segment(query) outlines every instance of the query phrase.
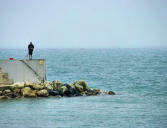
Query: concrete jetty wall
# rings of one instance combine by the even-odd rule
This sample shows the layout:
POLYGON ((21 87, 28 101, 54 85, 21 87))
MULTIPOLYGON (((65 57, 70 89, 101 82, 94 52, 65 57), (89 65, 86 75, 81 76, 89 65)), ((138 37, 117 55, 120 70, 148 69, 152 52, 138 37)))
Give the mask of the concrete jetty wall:
POLYGON ((8 76, 11 80, 12 78, 14 82, 23 82, 27 81, 36 82, 44 82, 46 79, 46 61, 43 59, 34 59, 32 60, 0 60, 0 65, 2 72, 7 73, 8 73, 8 76))

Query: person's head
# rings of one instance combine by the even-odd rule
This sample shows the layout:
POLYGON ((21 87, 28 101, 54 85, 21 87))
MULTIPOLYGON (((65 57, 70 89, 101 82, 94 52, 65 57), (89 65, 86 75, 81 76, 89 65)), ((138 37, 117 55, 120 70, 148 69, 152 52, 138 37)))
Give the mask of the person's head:
POLYGON ((32 42, 29 43, 32 44, 32 42))

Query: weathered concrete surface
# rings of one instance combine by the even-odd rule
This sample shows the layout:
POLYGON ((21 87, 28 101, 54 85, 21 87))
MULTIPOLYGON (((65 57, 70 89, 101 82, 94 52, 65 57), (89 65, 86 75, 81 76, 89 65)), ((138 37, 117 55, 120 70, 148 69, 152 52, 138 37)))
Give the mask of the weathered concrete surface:
POLYGON ((0 85, 8 85, 13 84, 13 80, 11 79, 9 79, 8 74, 9 73, 3 73, 1 67, 0 70, 0 85))
POLYGON ((32 82, 44 82, 46 79, 46 61, 43 59, 34 59, 32 60, 0 60, 0 67, 2 68, 1 70, 6 73, 8 73, 9 78, 14 80, 14 83, 19 82, 31 81, 32 82))

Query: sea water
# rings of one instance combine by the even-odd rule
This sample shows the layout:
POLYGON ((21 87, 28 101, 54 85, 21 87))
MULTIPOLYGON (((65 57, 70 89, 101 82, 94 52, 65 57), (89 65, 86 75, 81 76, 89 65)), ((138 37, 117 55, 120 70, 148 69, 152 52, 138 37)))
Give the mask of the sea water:
MULTIPOLYGON (((65 97, 58 99, 54 97, 44 98, 26 98, 22 99, 0 100, 0 128, 166 128, 167 126, 167 49, 35 49, 33 58, 38 59, 46 59, 47 67, 47 81, 59 80, 65 83, 71 83, 77 80, 85 80, 90 88, 98 88, 105 91, 114 90, 117 95, 111 96, 101 96, 79 97, 71 97, 69 98, 65 97)), ((19 49, 0 49, 0 59, 7 59, 11 57, 15 59, 27 59, 27 50, 19 49)))

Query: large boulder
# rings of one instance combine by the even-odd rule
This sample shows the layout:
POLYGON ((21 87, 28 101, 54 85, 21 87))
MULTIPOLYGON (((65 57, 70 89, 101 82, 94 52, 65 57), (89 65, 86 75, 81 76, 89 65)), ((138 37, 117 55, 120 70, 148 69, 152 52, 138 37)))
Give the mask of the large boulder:
POLYGON ((40 90, 44 89, 44 85, 38 84, 39 83, 34 83, 31 88, 33 88, 35 90, 40 90))
POLYGON ((2 93, 3 95, 11 98, 13 97, 13 94, 11 90, 7 89, 8 90, 4 90, 2 93))
POLYGON ((33 90, 40 90, 44 88, 44 84, 38 83, 29 82, 25 82, 24 85, 25 87, 29 87, 33 90))
POLYGON ((75 87, 78 92, 83 92, 84 91, 83 86, 82 86, 79 84, 75 84, 75 87))
POLYGON ((22 89, 21 92, 22 96, 25 97, 36 97, 36 90, 31 90, 31 88, 30 87, 26 87, 22 89))
POLYGON ((50 82, 45 82, 44 85, 44 89, 49 90, 53 90, 53 84, 50 82))
POLYGON ((62 86, 60 90, 60 91, 63 95, 66 90, 67 92, 67 87, 66 86, 62 86))
POLYGON ((20 89, 24 88, 24 83, 17 83, 13 84, 13 89, 20 89))
POLYGON ((25 87, 29 87, 33 86, 33 82, 26 81, 24 84, 25 87))
POLYGON ((63 85, 60 81, 56 80, 52 82, 53 84, 53 89, 59 91, 61 91, 61 86, 63 85))
POLYGON ((6 90, 3 91, 4 94, 11 93, 11 90, 8 89, 6 90))
POLYGON ((78 87, 76 87, 77 89, 78 87, 80 88, 78 85, 82 86, 83 89, 82 89, 82 91, 79 89, 82 92, 82 91, 87 91, 91 89, 87 86, 86 82, 82 80, 78 80, 73 83, 73 85, 78 86, 78 87))
POLYGON ((38 91, 37 94, 38 96, 43 97, 48 97, 49 96, 49 92, 45 89, 38 91))
POLYGON ((65 84, 61 85, 66 87, 66 90, 64 91, 64 95, 69 97, 73 96, 76 92, 75 91, 75 86, 67 83, 65 84))
POLYGON ((75 85, 67 83, 62 85, 65 86, 66 86, 68 90, 73 89, 75 89, 75 85))

